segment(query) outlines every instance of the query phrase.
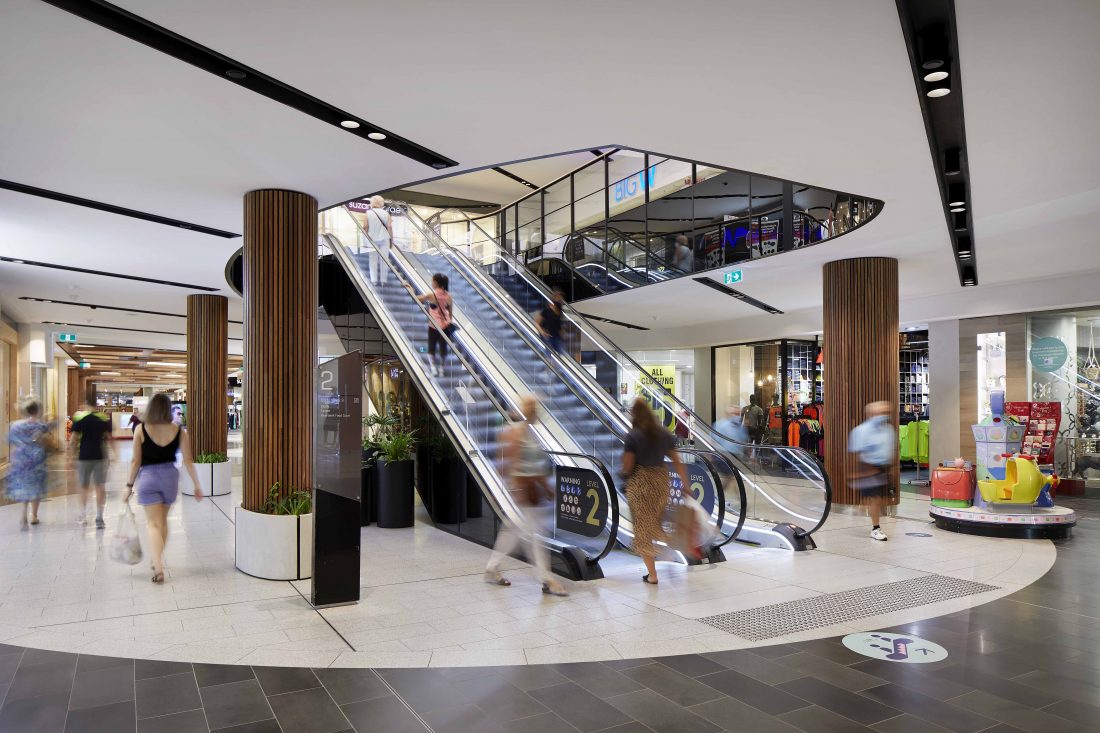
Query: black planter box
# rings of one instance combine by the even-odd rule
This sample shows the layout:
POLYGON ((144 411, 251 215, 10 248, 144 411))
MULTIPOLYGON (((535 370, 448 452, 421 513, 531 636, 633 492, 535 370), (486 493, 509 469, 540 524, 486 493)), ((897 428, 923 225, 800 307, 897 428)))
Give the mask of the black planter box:
POLYGON ((363 449, 362 454, 361 481, 361 491, 360 526, 366 526, 376 519, 377 513, 377 469, 374 463, 378 456, 377 449, 363 449))
POLYGON ((432 515, 434 522, 442 524, 458 524, 467 518, 465 494, 467 482, 467 471, 462 459, 451 457, 432 462, 432 497, 434 509, 432 515))
POLYGON ((382 528, 400 528, 414 526, 414 464, 412 460, 389 462, 379 458, 378 509, 376 524, 382 528))
POLYGON ((431 514, 433 510, 432 492, 433 478, 433 463, 430 448, 424 445, 417 447, 415 472, 416 480, 416 489, 426 510, 431 514))

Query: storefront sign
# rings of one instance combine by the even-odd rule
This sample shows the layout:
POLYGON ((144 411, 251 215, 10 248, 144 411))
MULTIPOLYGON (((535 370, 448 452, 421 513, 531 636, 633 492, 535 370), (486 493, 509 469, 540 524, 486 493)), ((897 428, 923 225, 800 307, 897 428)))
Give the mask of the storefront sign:
POLYGON ((607 520, 608 509, 599 476, 595 471, 579 468, 558 466, 556 470, 556 508, 555 512, 557 529, 586 537, 596 537, 602 532, 607 520))
POLYGON ((647 187, 653 188, 654 180, 656 176, 656 165, 651 165, 648 170, 648 180, 645 172, 641 172, 632 175, 612 185, 613 195, 613 200, 617 203, 636 196, 647 187))
POLYGON ((947 649, 937 644, 912 635, 881 632, 858 633, 845 636, 842 640, 845 647, 859 654, 879 660, 902 663, 928 663, 940 661, 948 657, 947 649))
MULTIPOLYGON (((663 386, 670 394, 675 394, 675 365, 642 365, 644 371, 640 378, 636 388, 638 396, 642 397, 654 411, 659 422, 670 430, 675 428, 676 416, 671 410, 666 410, 662 401, 646 388, 655 385, 663 386)), ((653 391, 659 393, 660 389, 653 391)))
POLYGON ((1057 371, 1066 364, 1068 357, 1068 351, 1064 342, 1055 337, 1044 337, 1033 342, 1029 353, 1029 357, 1032 367, 1039 371, 1048 373, 1057 371))
POLYGON ((737 284, 743 282, 743 271, 739 269, 729 272, 723 274, 723 283, 727 285, 737 284))
MULTIPOLYGON (((362 214, 369 213, 371 206, 369 200, 352 201, 345 204, 346 208, 351 211, 362 214)), ((386 211, 395 216, 404 216, 407 212, 407 207, 401 204, 387 203, 385 206, 386 211)))

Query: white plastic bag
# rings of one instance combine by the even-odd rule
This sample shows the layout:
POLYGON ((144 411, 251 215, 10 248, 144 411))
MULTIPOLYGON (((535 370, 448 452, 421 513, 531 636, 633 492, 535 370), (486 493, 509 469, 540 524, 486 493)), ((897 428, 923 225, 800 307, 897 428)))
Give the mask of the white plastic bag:
POLYGON ((112 560, 129 565, 135 565, 141 562, 143 555, 138 528, 135 517, 130 505, 126 503, 117 520, 116 529, 110 548, 110 556, 112 560))
POLYGON ((699 560, 705 555, 707 549, 713 542, 717 533, 712 517, 691 496, 685 496, 676 506, 670 508, 671 519, 670 546, 692 559, 699 560))

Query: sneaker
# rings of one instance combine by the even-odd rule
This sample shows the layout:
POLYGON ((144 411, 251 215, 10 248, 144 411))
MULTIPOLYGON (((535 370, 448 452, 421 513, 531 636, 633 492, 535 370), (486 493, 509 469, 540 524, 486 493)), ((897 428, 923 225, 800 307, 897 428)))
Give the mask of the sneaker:
POLYGON ((887 535, 880 529, 873 529, 870 535, 872 539, 879 541, 887 541, 888 539, 887 535))
POLYGON ((95 520, 95 525, 96 529, 105 529, 105 522, 102 517, 97 517, 95 520))

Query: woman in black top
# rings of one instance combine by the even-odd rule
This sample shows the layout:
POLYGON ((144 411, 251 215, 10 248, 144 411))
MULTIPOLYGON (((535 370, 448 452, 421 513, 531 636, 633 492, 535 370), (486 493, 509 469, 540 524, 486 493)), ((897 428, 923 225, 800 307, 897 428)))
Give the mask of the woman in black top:
POLYGON ((152 558, 153 583, 164 582, 163 553, 168 534, 167 513, 177 497, 179 485, 179 472, 175 465, 177 453, 182 456, 183 463, 194 485, 194 498, 201 502, 203 495, 193 461, 188 437, 185 430, 172 422, 172 405, 166 394, 160 393, 152 397, 147 407, 144 422, 135 430, 133 456, 127 486, 129 490, 124 501, 128 501, 136 489, 139 504, 144 507, 148 522, 148 544, 152 558))
POLYGON ((666 457, 672 461, 684 487, 689 486, 686 470, 676 449, 676 438, 661 425, 647 403, 641 398, 636 398, 631 410, 632 426, 624 441, 622 473, 627 476, 626 492, 634 530, 632 549, 642 557, 648 572, 641 580, 652 585, 658 584, 654 559, 659 551, 654 543, 668 541, 662 525, 663 514, 670 498, 670 481, 665 462, 666 457))

